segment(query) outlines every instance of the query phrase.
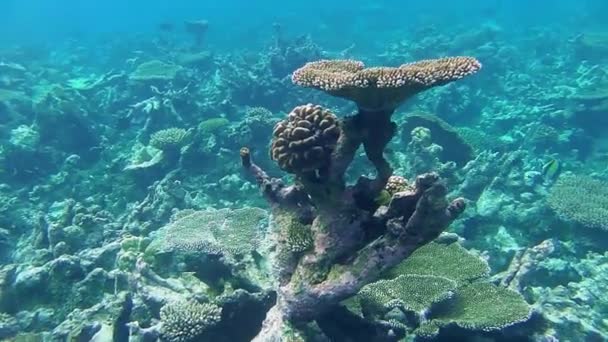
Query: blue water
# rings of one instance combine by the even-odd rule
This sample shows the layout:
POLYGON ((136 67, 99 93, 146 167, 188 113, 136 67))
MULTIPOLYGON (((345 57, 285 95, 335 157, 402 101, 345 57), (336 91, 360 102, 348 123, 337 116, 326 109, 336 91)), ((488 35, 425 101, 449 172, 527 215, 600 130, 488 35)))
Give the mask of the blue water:
MULTIPOLYGON (((267 0, 252 2, 231 0, 208 3, 187 0, 178 2, 137 0, 126 2, 120 1, 64 0, 59 3, 40 0, 5 0, 0 15, 0 39, 4 42, 19 43, 60 41, 68 37, 91 38, 102 35, 136 34, 153 32, 159 22, 179 21, 204 17, 213 23, 215 33, 208 38, 217 45, 230 45, 224 40, 230 37, 237 47, 246 42, 260 42, 263 38, 269 22, 282 22, 291 31, 297 34, 314 34, 316 38, 332 44, 344 43, 345 37, 336 35, 343 32, 352 36, 345 40, 365 43, 373 41, 375 37, 399 32, 423 23, 428 23, 443 27, 446 31, 455 26, 473 27, 490 18, 509 30, 518 31, 533 27, 571 28, 573 32, 582 27, 592 27, 603 24, 602 12, 607 6, 601 1, 553 1, 543 0, 532 2, 521 0, 512 1, 498 0, 487 1, 475 0, 457 4, 447 1, 347 1, 295 1, 278 5, 275 1, 267 0)), ((450 31, 452 35, 458 35, 458 31, 450 31)))

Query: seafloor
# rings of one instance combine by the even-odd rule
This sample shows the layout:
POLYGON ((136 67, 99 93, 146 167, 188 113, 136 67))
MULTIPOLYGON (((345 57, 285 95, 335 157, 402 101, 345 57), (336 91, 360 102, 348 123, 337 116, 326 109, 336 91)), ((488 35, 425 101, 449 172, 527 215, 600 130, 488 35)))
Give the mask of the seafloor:
POLYGON ((0 339, 19 341, 251 341, 341 341, 455 340, 521 341, 608 341, 608 166, 608 32, 588 31, 575 35, 543 28, 516 35, 491 22, 453 38, 425 25, 385 44, 382 52, 345 45, 343 50, 328 50, 309 36, 292 36, 278 24, 271 26, 263 49, 215 50, 205 42, 214 25, 201 20, 183 26, 162 25, 153 37, 119 37, 87 45, 74 40, 50 46, 13 46, 0 50, 0 339), (483 66, 470 59, 376 71, 357 71, 357 62, 316 65, 291 76, 309 61, 355 59, 371 66, 396 66, 425 59, 454 55, 474 56, 483 66), (324 107, 297 107, 310 103, 324 107))

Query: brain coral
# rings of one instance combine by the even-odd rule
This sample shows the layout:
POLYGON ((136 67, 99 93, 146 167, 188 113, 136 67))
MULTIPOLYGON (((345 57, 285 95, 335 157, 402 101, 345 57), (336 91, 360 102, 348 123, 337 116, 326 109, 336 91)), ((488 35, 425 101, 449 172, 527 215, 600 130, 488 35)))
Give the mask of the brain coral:
POLYGON ((287 118, 276 125, 274 129, 272 143, 270 152, 271 158, 277 162, 280 168, 287 172, 298 174, 314 171, 328 165, 329 159, 336 146, 340 133, 339 123, 335 115, 328 110, 316 105, 309 104, 294 108, 289 114, 287 118))

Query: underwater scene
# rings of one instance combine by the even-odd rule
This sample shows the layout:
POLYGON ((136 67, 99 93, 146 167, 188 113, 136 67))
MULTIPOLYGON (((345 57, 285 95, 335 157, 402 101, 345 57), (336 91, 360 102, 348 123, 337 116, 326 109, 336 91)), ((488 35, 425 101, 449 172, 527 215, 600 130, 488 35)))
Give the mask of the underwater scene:
POLYGON ((605 0, 475 0, 467 1, 327 0, 323 1, 3 0, 0 11, 0 341, 209 342, 572 341, 608 341, 608 5, 605 0))

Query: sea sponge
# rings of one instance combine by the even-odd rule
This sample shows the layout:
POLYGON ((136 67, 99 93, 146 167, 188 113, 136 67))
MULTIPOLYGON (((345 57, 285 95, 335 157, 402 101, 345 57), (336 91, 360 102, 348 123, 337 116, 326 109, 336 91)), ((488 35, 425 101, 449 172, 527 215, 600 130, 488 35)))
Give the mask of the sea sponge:
POLYGON ((393 110, 410 97, 429 88, 446 84, 477 72, 481 68, 481 64, 474 57, 451 57, 439 59, 425 60, 413 63, 404 64, 396 68, 386 67, 380 67, 366 68, 362 62, 353 60, 322 60, 308 63, 294 72, 291 80, 298 85, 322 90, 334 96, 345 98, 354 101, 361 110, 375 111, 380 110, 393 110))
POLYGON ((166 151, 169 150, 174 150, 178 149, 187 144, 188 139, 190 134, 187 130, 180 128, 167 128, 153 133, 150 137, 149 145, 160 150, 166 151))
POLYGON ((216 305, 208 303, 201 304, 192 300, 190 301, 178 301, 169 303, 162 307, 160 311, 161 325, 160 331, 163 341, 172 342, 185 342, 197 340, 204 331, 220 322, 221 318, 221 308, 216 305))
POLYGON ((341 132, 337 117, 330 111, 320 106, 308 104, 293 109, 286 119, 278 123, 274 129, 272 143, 270 151, 271 158, 276 161, 280 168, 288 173, 301 174, 328 167, 330 157, 334 150, 341 132))
POLYGON ((547 200, 550 207, 557 213, 559 217, 567 220, 571 220, 591 228, 598 228, 604 230, 608 230, 608 182, 595 179, 588 176, 569 174, 562 174, 552 187, 548 195, 547 200))

